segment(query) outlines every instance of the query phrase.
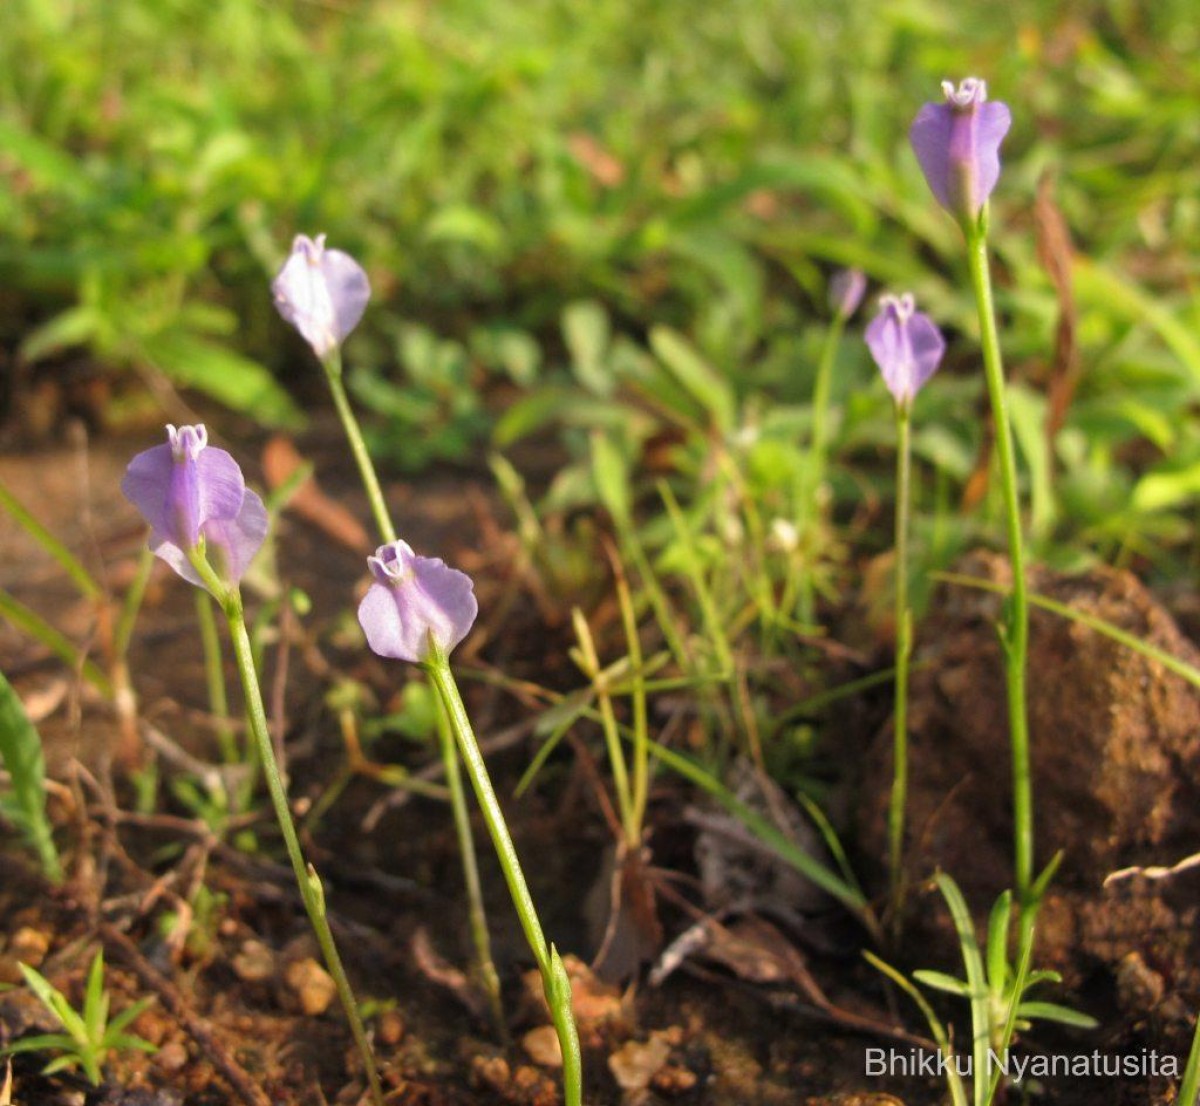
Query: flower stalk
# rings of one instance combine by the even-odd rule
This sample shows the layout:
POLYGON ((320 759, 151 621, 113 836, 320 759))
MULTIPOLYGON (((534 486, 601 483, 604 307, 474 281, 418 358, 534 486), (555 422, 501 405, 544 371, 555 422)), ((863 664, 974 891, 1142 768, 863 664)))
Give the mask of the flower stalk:
POLYGON ((909 668, 912 646, 912 616, 908 595, 908 535, 911 506, 911 405, 896 404, 897 442, 897 467, 895 521, 894 615, 896 642, 893 730, 893 778, 888 816, 889 878, 893 929, 898 933, 902 923, 904 894, 903 847, 906 813, 908 772, 907 713, 909 668))
POLYGON ((342 425, 353 454, 368 499, 378 532, 385 543, 396 540, 396 533, 376 471, 368 451, 358 422, 350 405, 343 379, 340 345, 320 360, 342 425))
POLYGON ((439 695, 436 723, 455 825, 460 847, 460 856, 468 903, 469 925, 477 956, 477 969, 495 1027, 502 1040, 507 1040, 507 1031, 502 1008, 500 980, 494 964, 479 872, 477 854, 462 781, 460 761, 455 746, 455 739, 446 709, 439 695))
POLYGON ((323 886, 313 866, 304 859, 275 757, 239 589, 236 585, 227 586, 208 562, 202 544, 189 552, 189 562, 204 585, 218 600, 225 616, 245 697, 249 727, 267 783, 269 795, 304 906, 327 968, 333 979, 369 1084, 371 1099, 375 1106, 383 1106, 383 1094, 374 1058, 357 1005, 328 921, 323 886))
POLYGON ((1016 885, 1023 916, 1034 904, 1030 901, 1034 883, 1034 858, 1033 807, 1026 694, 1026 678, 1029 619, 1021 517, 1012 430, 1007 409, 1005 381, 994 307, 984 216, 966 235, 970 275, 978 312, 986 383, 993 417, 1012 579, 1000 632, 1006 667, 1006 687, 1012 761, 1014 828, 1014 864, 1016 885))
POLYGON ((582 1089, 582 1066, 580 1046, 572 1009, 570 981, 557 950, 547 943, 507 825, 454 677, 445 654, 434 645, 423 664, 444 706, 460 754, 480 806, 526 939, 543 979, 543 988, 559 1041, 563 1062, 564 1097, 567 1106, 580 1106, 582 1089))
POLYGON ((1012 430, 1007 410, 1005 381, 993 299, 988 250, 988 200, 1000 177, 1000 147, 1013 121, 1007 104, 988 100, 985 81, 969 77, 958 84, 943 82, 944 103, 927 103, 917 114, 910 131, 912 146, 933 194, 964 231, 970 277, 978 314, 985 376, 994 425, 1012 581, 1000 629, 1005 662, 1013 778, 1014 868, 1021 918, 1021 941, 1032 941, 1034 917, 1045 877, 1034 881, 1033 807, 1026 694, 1028 639, 1028 612, 1021 517, 1012 430))
MULTIPOLYGON (((359 322, 370 299, 370 285, 365 271, 347 252, 326 248, 323 234, 313 240, 301 234, 294 241, 291 254, 271 286, 280 314, 302 334, 319 360, 369 502, 377 530, 386 545, 396 542, 396 531, 376 471, 344 385, 341 343, 359 322)), ((478 972, 500 1034, 504 1035, 499 979, 492 958, 472 832, 453 741, 439 741, 462 862, 478 972)))

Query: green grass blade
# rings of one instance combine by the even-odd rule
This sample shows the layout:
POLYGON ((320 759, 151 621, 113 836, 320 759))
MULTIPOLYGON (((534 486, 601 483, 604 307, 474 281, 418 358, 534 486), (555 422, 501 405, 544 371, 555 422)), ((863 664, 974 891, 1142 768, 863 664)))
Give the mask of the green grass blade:
MULTIPOLYGON (((1032 605, 1084 626, 1156 662, 1200 689, 1200 669, 1177 657, 1096 616, 1078 610, 1037 593, 1030 593, 1028 597, 1032 605)), ((951 573, 933 573, 933 577, 937 580, 955 585, 975 588, 999 594, 1007 594, 1007 587, 981 578, 951 573)))
POLYGON ((87 1027, 82 1017, 71 1006, 65 995, 59 992, 40 972, 20 962, 18 966, 26 983, 46 1009, 58 1019, 76 1045, 83 1046, 88 1042, 87 1027))
POLYGON ((40 735, 29 719, 19 698, 5 677, 0 672, 0 756, 12 782, 12 797, 4 805, 18 823, 38 857, 47 878, 56 883, 62 880, 61 864, 53 842, 50 823, 46 811, 45 771, 43 750, 40 735))
POLYGON ((711 796, 784 860, 852 911, 877 938, 881 935, 878 924, 862 892, 835 873, 784 835, 767 819, 742 802, 718 780, 692 760, 652 740, 649 747, 656 758, 666 767, 687 779, 711 796))
POLYGON ((85 598, 98 601, 103 595, 103 589, 83 564, 20 503, 4 485, 0 482, 0 507, 7 511, 14 519, 67 573, 85 598))
POLYGON ((1011 891, 1006 890, 998 897, 989 917, 986 950, 988 983, 993 1002, 1001 1000, 1004 996, 1008 973, 1008 937, 1012 899, 1011 891))
POLYGON ((941 1052, 949 1062, 945 1069, 953 1106, 968 1106, 962 1078, 952 1060, 954 1051, 944 1026, 920 991, 896 969, 865 949, 862 955, 874 967, 894 983, 910 997, 924 1016, 931 1033, 941 1052))
MULTIPOLYGON (((138 1000, 131 1004, 118 1014, 109 1022, 105 1031, 104 1038, 112 1049, 122 1047, 117 1042, 125 1036, 123 1032, 139 1015, 155 1003, 156 999, 153 995, 138 1000)), ((132 1040, 141 1040, 133 1036, 132 1040)))
POLYGON ((1178 1102, 1185 1104, 1200 1101, 1200 1017, 1198 1015, 1194 1036, 1181 1081, 1178 1102))
POLYGON ((104 968, 102 951, 97 951, 89 970, 84 994, 83 1013, 88 1040, 95 1043, 103 1039, 108 1013, 108 996, 104 988, 104 968))
POLYGON ((691 585, 700 609, 701 617, 721 670, 731 674, 734 670, 732 651, 713 596, 694 551, 694 541, 683 513, 673 492, 665 480, 659 480, 657 487, 673 527, 676 539, 679 543, 684 565, 684 571, 691 585))
POLYGON ((957 884, 946 873, 937 873, 936 882, 948 905, 959 939, 966 975, 971 1008, 973 1066, 973 1099, 976 1106, 983 1106, 987 1100, 988 1081, 986 1076, 991 1032, 987 979, 970 912, 957 884))
POLYGON ((111 683, 108 678, 93 661, 83 656, 80 651, 68 638, 53 627, 43 618, 0 587, 0 614, 21 631, 36 639, 73 669, 74 669, 106 698, 111 699, 113 694, 111 683))
POLYGON ((1094 1018, 1080 1011, 1051 1002, 1033 1001, 1021 1003, 1017 1009, 1017 1017, 1033 1020, 1049 1021, 1076 1028, 1089 1029, 1096 1029, 1100 1023, 1094 1018))

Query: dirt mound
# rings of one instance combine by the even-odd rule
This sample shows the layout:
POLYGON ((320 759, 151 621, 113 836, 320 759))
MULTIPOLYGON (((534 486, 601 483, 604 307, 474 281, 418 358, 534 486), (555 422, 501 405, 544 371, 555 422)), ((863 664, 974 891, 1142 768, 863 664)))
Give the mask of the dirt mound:
MULTIPOLYGON (((1135 875, 1104 884, 1110 873, 1133 866, 1170 865, 1200 849, 1200 692, 1187 681, 1108 637, 1050 612, 1032 610, 1028 680, 1037 852, 1041 865, 1062 849, 1064 858, 1041 921, 1038 962, 1056 967, 1076 986, 1102 964, 1118 984, 1140 963, 1150 974, 1144 985, 1119 985, 1122 1002, 1157 1006, 1196 969, 1195 940, 1200 872, 1155 880, 1135 875)), ((920 628, 911 693, 908 868, 915 879, 941 868, 952 874, 981 914, 1012 880, 1011 782, 1003 662, 995 626, 1001 616, 1002 596, 972 588, 946 587, 935 599, 933 613, 920 628)), ((1200 654, 1154 597, 1129 573, 1103 569, 1071 577, 1036 568, 1028 581, 1033 591, 1107 622, 1187 662, 1200 666, 1200 654)), ((865 770, 859 831, 863 851, 882 862, 886 855, 886 806, 891 776, 891 731, 879 733, 865 770)), ((1007 560, 991 554, 972 554, 960 567, 962 574, 1008 584, 1007 560)), ((946 913, 925 903, 921 916, 946 913)))

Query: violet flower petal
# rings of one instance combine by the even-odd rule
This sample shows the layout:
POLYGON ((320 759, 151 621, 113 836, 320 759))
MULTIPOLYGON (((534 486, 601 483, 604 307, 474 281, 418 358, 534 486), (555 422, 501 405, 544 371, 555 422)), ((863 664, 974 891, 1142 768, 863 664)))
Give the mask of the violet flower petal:
POLYGON ((370 287, 365 271, 351 256, 340 250, 324 248, 325 236, 319 234, 315 240, 299 234, 294 240, 291 254, 272 283, 275 304, 283 318, 299 331, 320 359, 324 359, 338 347, 360 321, 370 297, 370 287))
POLYGON ((203 586, 187 555, 204 538, 215 570, 229 582, 238 581, 265 538, 268 518, 260 497, 246 488, 239 465, 227 451, 207 446, 207 435, 203 425, 194 427, 168 428, 169 443, 140 453, 130 462, 120 487, 151 526, 150 549, 190 583, 203 586))
POLYGON ((999 148, 1011 125, 1011 112, 1005 103, 986 100, 986 83, 969 77, 956 88, 949 82, 944 82, 945 103, 926 103, 918 113, 910 130, 910 140, 925 177, 936 198, 949 211, 957 216, 975 220, 998 182, 1000 171, 999 148))
POLYGON ((940 331, 927 315, 917 312, 911 294, 899 297, 888 295, 881 298, 879 313, 866 328, 865 340, 887 386, 897 404, 909 405, 918 391, 936 371, 944 352, 945 344, 940 331))
POLYGON ((164 444, 137 454, 130 462, 121 483, 121 489, 126 498, 133 504, 155 532, 165 535, 171 528, 171 517, 168 507, 168 496, 174 468, 171 446, 164 444))
POLYGON ((865 274, 859 269, 844 269, 836 272, 829 285, 829 305, 834 314, 844 319, 848 319, 853 315, 860 305, 866 290, 867 282, 865 274))
POLYGON ((919 111, 910 129, 910 141, 928 185, 940 204, 948 210, 953 210, 950 188, 949 154, 954 117, 952 109, 946 104, 926 103, 919 111))
POLYGON ((914 396, 933 375, 939 366, 945 350, 945 342, 938 328, 926 314, 917 312, 910 318, 908 328, 908 337, 913 359, 912 392, 914 396))
POLYGON ((429 659, 431 644, 446 657, 470 631, 479 610, 471 579, 464 573, 449 567, 440 559, 417 556, 403 540, 380 547, 368 561, 375 579, 359 606, 358 617, 371 649, 382 656, 419 664, 429 659))
POLYGON ((239 581, 264 542, 268 528, 268 514, 260 496, 246 488, 241 508, 233 519, 213 519, 205 523, 203 529, 209 560, 222 578, 231 581, 239 581))
POLYGON ((214 447, 207 447, 197 456, 195 465, 198 491, 199 516, 202 521, 210 521, 216 519, 235 519, 243 508, 243 501, 247 491, 241 469, 234 458, 225 450, 214 447))

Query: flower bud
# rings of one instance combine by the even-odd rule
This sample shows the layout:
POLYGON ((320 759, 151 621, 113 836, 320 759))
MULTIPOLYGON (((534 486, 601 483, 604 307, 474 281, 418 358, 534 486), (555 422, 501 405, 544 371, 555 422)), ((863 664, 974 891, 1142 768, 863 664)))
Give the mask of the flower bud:
POLYGON ((314 240, 299 234, 294 240, 291 254, 272 284, 275 305, 285 320, 294 326, 311 346, 319 359, 325 360, 351 332, 360 320, 370 297, 370 288, 365 271, 351 256, 340 250, 325 248, 325 235, 320 235, 314 240))
POLYGON ((860 305, 866 290, 867 283, 865 274, 859 269, 844 269, 836 273, 829 284, 829 300, 830 308, 837 317, 847 320, 853 315, 860 305))
POLYGON ((956 87, 949 81, 943 82, 944 103, 926 103, 920 111, 910 129, 910 141, 929 185, 940 204, 967 225, 975 224, 999 178, 1000 168, 999 148, 1011 125, 1011 114, 1007 105, 997 101, 988 101, 985 81, 968 77, 956 87))
POLYGON ((936 326, 926 314, 916 311, 911 293, 900 296, 886 295, 880 298, 880 311, 866 329, 865 340, 891 394, 899 406, 907 407, 920 389, 938 368, 945 349, 944 339, 936 326))

